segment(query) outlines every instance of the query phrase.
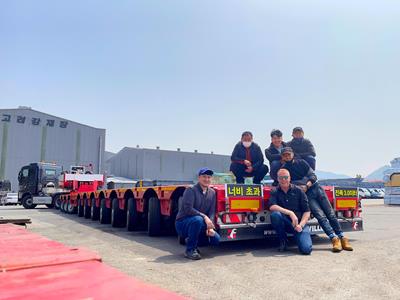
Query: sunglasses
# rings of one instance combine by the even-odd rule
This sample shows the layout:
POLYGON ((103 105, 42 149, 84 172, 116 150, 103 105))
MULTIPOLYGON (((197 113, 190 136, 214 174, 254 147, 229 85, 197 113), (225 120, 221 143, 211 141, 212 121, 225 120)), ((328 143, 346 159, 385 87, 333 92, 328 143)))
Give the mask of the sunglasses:
POLYGON ((287 180, 289 179, 289 176, 278 176, 278 179, 282 179, 287 180))

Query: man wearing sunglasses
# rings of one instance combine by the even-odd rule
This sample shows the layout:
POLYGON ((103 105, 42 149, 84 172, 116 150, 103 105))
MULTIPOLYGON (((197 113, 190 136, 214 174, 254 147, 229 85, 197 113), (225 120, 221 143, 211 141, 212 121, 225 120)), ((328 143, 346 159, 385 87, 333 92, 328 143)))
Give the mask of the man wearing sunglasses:
POLYGON ((300 253, 307 255, 311 254, 312 250, 312 242, 309 229, 307 222, 310 217, 310 210, 307 197, 301 189, 290 183, 291 180, 289 171, 285 169, 279 169, 277 178, 279 183, 278 188, 272 191, 268 204, 271 214, 271 223, 277 233, 280 245, 279 246, 278 251, 282 252, 287 250, 287 233, 293 234, 296 240, 300 253))
POLYGON ((294 158, 294 154, 292 148, 286 146, 281 152, 283 164, 282 164, 281 168, 287 169, 291 175, 292 183, 303 189, 308 198, 310 208, 312 213, 315 217, 326 234, 330 239, 332 243, 332 252, 339 252, 343 250, 353 251, 348 239, 344 235, 339 222, 326 194, 317 181, 317 177, 307 162, 302 159, 294 158))

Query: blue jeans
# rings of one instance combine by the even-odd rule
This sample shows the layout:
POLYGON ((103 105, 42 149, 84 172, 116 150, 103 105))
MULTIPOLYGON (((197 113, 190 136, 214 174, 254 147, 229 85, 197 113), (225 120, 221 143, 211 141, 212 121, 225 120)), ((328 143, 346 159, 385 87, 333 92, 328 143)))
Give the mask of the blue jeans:
POLYGON ((306 193, 309 201, 309 205, 312 213, 326 234, 330 239, 334 238, 336 235, 343 238, 343 232, 341 228, 340 224, 330 203, 327 197, 325 192, 318 183, 315 183, 306 193))
POLYGON ((187 251, 191 251, 195 249, 199 246, 218 245, 220 240, 220 236, 217 232, 213 237, 207 237, 206 232, 207 226, 202 216, 190 216, 176 221, 175 225, 177 232, 180 237, 187 238, 186 249, 187 251))
POLYGON ((316 169, 316 161, 315 157, 314 157, 310 155, 306 156, 302 156, 301 158, 307 162, 311 168, 315 171, 316 169))
POLYGON ((295 237, 298 248, 301 253, 307 255, 311 254, 312 250, 312 242, 310 232, 308 225, 305 225, 303 229, 300 233, 294 230, 290 217, 279 212, 275 211, 271 213, 271 222, 273 227, 276 231, 280 241, 284 241, 287 240, 287 233, 292 233, 295 237))

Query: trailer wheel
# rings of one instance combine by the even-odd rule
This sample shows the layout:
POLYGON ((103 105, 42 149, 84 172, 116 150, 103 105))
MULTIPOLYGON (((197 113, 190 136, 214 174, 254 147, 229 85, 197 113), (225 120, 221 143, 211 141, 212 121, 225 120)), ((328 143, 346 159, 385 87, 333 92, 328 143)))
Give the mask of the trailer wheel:
POLYGON ((85 202, 84 200, 84 207, 83 211, 84 213, 84 217, 87 219, 91 218, 91 208, 88 204, 88 200, 87 198, 85 202))
POLYGON ((29 195, 25 196, 22 200, 22 204, 25 209, 32 209, 36 207, 36 204, 33 204, 33 200, 32 196, 29 195))
POLYGON ((113 227, 117 227, 120 228, 125 227, 126 223, 126 217, 124 213, 124 211, 119 208, 119 201, 117 198, 113 198, 115 199, 112 199, 111 220, 111 224, 113 227))
POLYGON ((78 215, 79 217, 83 217, 84 215, 84 208, 82 203, 82 199, 79 199, 78 201, 78 205, 77 209, 78 211, 78 215))
POLYGON ((96 207, 96 203, 95 199, 92 199, 91 204, 91 219, 95 221, 99 220, 99 215, 100 211, 99 207, 96 207))
POLYGON ((160 202, 158 198, 154 197, 153 197, 149 199, 148 216, 148 235, 151 236, 159 236, 161 232, 161 213, 160 202))
POLYGON ((53 200, 54 206, 56 209, 60 209, 61 203, 60 197, 61 196, 57 195, 53 197, 53 200))
POLYGON ((72 206, 72 205, 70 201, 67 201, 66 204, 66 210, 68 214, 76 214, 77 210, 76 207, 72 206))
POLYGON ((106 207, 106 199, 102 198, 104 199, 101 199, 100 212, 99 220, 101 224, 109 224, 111 220, 111 211, 110 209, 106 207))
POLYGON ((66 201, 68 200, 64 200, 61 205, 61 211, 64 213, 66 213, 66 201))
POLYGON ((128 200, 127 215, 126 220, 127 226, 127 230, 129 231, 133 231, 138 229, 139 225, 139 221, 140 221, 138 213, 136 207, 136 200, 133 198, 129 198, 128 200))

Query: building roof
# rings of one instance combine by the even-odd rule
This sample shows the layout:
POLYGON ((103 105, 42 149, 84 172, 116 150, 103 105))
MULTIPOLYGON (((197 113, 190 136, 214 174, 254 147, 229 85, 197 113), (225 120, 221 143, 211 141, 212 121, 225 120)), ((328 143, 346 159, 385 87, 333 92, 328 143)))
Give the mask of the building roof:
POLYGON ((62 117, 57 116, 46 113, 30 108, 30 107, 21 106, 17 108, 0 108, 0 112, 3 111, 20 111, 25 110, 34 112, 54 118, 62 119, 67 121, 78 125, 81 126, 89 127, 89 128, 101 130, 106 130, 103 128, 99 128, 85 124, 67 119, 62 117))

